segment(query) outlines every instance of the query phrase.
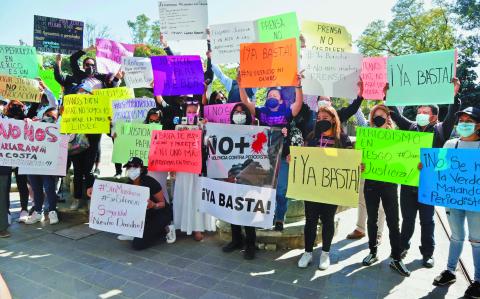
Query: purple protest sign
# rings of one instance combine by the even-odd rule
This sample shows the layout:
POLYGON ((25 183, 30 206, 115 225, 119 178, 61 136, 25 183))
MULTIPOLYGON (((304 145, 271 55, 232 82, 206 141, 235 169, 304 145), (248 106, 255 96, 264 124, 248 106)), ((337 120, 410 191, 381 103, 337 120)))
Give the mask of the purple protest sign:
POLYGON ((204 76, 202 63, 199 56, 152 56, 151 60, 154 78, 154 95, 163 95, 168 96, 173 95, 202 94, 204 90, 204 76))
POLYGON ((99 73, 112 73, 116 74, 121 67, 122 57, 133 57, 135 49, 135 45, 131 44, 126 44, 106 39, 96 38, 96 52, 97 68, 99 73))
POLYGON ((207 122, 216 123, 230 124, 230 114, 233 108, 237 103, 228 103, 230 104, 226 104, 210 105, 204 106, 204 117, 209 121, 207 122))

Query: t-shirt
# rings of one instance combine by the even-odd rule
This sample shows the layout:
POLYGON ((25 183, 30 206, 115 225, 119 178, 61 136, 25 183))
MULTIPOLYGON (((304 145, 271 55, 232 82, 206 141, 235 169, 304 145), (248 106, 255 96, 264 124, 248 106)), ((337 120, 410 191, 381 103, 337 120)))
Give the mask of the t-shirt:
POLYGON ((452 139, 447 141, 444 145, 444 148, 453 148, 453 149, 457 148, 462 149, 480 149, 480 140, 476 141, 463 141, 458 138, 454 139, 452 139))
POLYGON ((260 125, 266 126, 277 127, 284 127, 288 124, 292 117, 292 112, 290 107, 284 104, 282 104, 277 111, 272 111, 266 107, 262 107, 256 108, 256 117, 259 119, 260 125))
MULTIPOLYGON (((162 186, 153 178, 147 175, 145 175, 140 178, 140 186, 147 187, 149 188, 150 192, 150 200, 155 203, 159 201, 153 196, 156 194, 161 191, 162 191, 162 186)), ((132 180, 129 180, 129 183, 132 184, 132 180)))

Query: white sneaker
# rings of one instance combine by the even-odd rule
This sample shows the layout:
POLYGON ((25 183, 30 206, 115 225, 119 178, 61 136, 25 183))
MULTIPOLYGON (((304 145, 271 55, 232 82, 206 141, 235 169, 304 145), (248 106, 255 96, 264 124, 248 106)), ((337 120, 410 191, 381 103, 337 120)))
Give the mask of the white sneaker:
POLYGON ((10 226, 12 222, 12 218, 10 214, 8 214, 7 218, 8 216, 8 223, 10 226))
POLYGON ((18 222, 25 222, 29 216, 28 211, 22 210, 20 213, 19 217, 18 222))
POLYGON ((310 252, 304 252, 302 256, 298 262, 298 267, 300 268, 304 268, 308 267, 308 266, 312 261, 312 253, 310 252))
POLYGON ((42 219, 42 213, 38 213, 35 211, 25 220, 25 224, 33 224, 41 221, 42 219))
POLYGON ((50 225, 55 224, 57 224, 59 221, 58 216, 56 211, 50 211, 48 214, 49 221, 50 225))
POLYGON ((326 270, 330 266, 330 262, 329 253, 327 252, 322 251, 320 258, 319 267, 320 270, 326 270))
POLYGON ((78 210, 79 206, 79 199, 73 198, 72 201, 70 208, 70 210, 78 210))
POLYGON ((168 227, 169 231, 166 236, 166 242, 169 244, 171 244, 175 242, 176 240, 176 235, 175 226, 173 225, 169 225, 168 227))
POLYGON ((131 241, 135 238, 130 236, 124 235, 118 235, 117 238, 118 240, 123 241, 131 241))
POLYGON ((119 179, 123 176, 120 174, 115 174, 114 177, 114 179, 119 179))

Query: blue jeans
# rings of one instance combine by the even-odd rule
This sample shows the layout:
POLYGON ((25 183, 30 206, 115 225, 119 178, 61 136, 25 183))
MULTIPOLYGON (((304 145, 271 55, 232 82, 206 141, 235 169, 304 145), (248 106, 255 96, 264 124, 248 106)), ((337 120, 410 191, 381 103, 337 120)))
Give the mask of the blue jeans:
POLYGON ((48 204, 48 211, 55 211, 56 209, 57 200, 55 184, 55 176, 39 175, 29 175, 29 180, 32 188, 34 200, 34 210, 38 213, 42 212, 42 208, 44 201, 44 189, 47 198, 48 204))
POLYGON ((286 195, 288 184, 288 179, 289 165, 283 157, 280 161, 280 165, 279 167, 277 184, 276 193, 276 201, 275 216, 274 220, 283 222, 287 211, 288 205, 288 201, 286 195))
POLYGON ((450 243, 447 269, 453 273, 455 273, 460 256, 462 252, 465 236, 465 219, 467 220, 468 226, 469 240, 471 244, 475 271, 474 276, 474 281, 480 281, 480 213, 476 212, 454 209, 450 209, 446 209, 449 225, 452 232, 450 243))

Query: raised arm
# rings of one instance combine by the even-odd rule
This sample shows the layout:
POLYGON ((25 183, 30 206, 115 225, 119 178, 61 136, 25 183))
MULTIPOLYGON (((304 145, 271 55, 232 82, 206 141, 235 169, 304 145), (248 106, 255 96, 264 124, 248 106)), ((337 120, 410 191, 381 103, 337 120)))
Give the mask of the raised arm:
POLYGON ((302 107, 303 101, 303 90, 301 84, 301 80, 303 77, 303 71, 301 71, 297 76, 298 82, 296 87, 295 88, 295 101, 291 106, 292 115, 293 117, 297 116, 300 112, 302 107))
POLYGON ((241 77, 240 68, 237 73, 237 79, 239 86, 239 90, 241 102, 247 106, 253 116, 255 116, 255 105, 249 98, 246 92, 245 88, 241 87, 241 77))
POLYGON ((363 92, 363 82, 361 79, 357 84, 359 88, 358 92, 357 97, 349 106, 341 108, 338 112, 338 115, 341 123, 348 121, 348 119, 354 115, 359 109, 363 100, 362 94, 363 92))
POLYGON ((444 120, 441 124, 442 132, 445 139, 448 140, 451 135, 452 132, 455 124, 456 118, 455 114, 460 110, 461 105, 461 101, 457 96, 460 86, 460 82, 458 78, 454 78, 453 77, 452 82, 454 85, 454 94, 455 96, 454 103, 449 105, 447 114, 444 120))
POLYGON ((214 74, 221 82, 224 86, 228 94, 228 92, 230 92, 233 83, 233 79, 230 78, 224 74, 218 65, 214 64, 212 64, 212 69, 214 74))
MULTIPOLYGON (((396 106, 386 106, 389 108, 390 112, 391 119, 393 120, 399 129, 404 130, 409 130, 414 123, 414 122, 403 116, 402 114, 396 106)), ((388 94, 389 85, 390 84, 386 83, 384 88, 384 92, 385 98, 384 96, 384 101, 386 100, 387 92, 388 94)))
POLYGON ((168 56, 173 56, 174 54, 168 44, 166 39, 163 34, 164 33, 160 33, 160 42, 163 48, 167 55, 168 56))

